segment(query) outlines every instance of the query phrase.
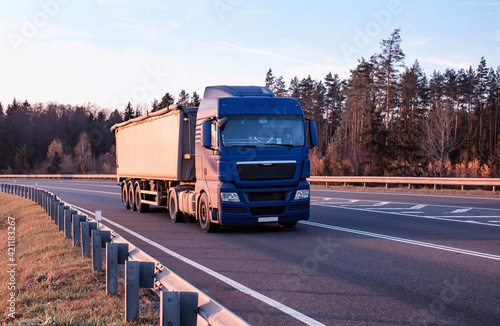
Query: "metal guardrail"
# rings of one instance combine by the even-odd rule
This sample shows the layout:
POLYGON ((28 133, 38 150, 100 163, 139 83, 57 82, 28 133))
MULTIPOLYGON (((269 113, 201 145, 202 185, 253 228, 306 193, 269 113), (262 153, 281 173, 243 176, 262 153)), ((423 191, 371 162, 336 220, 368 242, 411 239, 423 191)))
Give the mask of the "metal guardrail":
POLYGON ((94 219, 70 204, 61 200, 54 194, 43 189, 21 185, 0 183, 0 191, 6 193, 20 196, 31 200, 40 205, 63 233, 66 238, 73 238, 73 246, 81 246, 83 256, 92 256, 92 266, 94 270, 102 271, 102 249, 106 247, 106 288, 107 294, 117 294, 117 264, 125 264, 125 321, 138 319, 139 307, 139 288, 150 288, 160 296, 160 325, 222 325, 248 326, 249 324, 183 279, 156 260, 129 242, 107 226, 100 224, 94 219))
POLYGON ((31 174, 27 175, 7 174, 0 174, 0 179, 64 179, 93 180, 110 180, 114 181, 118 179, 116 174, 31 174))
MULTIPOLYGON (((391 184, 393 185, 400 184, 398 185, 407 184, 409 189, 414 185, 434 185, 434 190, 439 186, 461 186, 462 190, 467 186, 474 186, 479 187, 483 186, 491 187, 495 192, 500 185, 500 178, 443 178, 421 177, 384 177, 362 176, 312 176, 307 179, 311 182, 316 182, 329 184, 330 183, 357 184, 361 184, 365 187, 370 184, 385 184, 386 188, 391 184)), ((42 174, 20 175, 8 174, 0 175, 0 179, 56 179, 97 180, 109 180, 113 181, 117 180, 116 174, 89 174, 85 175, 79 174, 62 174, 58 175, 48 174, 42 174)))
POLYGON ((416 185, 434 185, 435 190, 439 186, 460 186, 463 191, 465 186, 485 186, 492 187, 493 191, 496 191, 498 187, 500 187, 500 178, 439 178, 417 177, 373 177, 367 176, 353 177, 351 176, 347 177, 325 176, 313 176, 308 179, 311 182, 315 182, 326 183, 327 187, 331 183, 343 183, 344 185, 351 184, 361 184, 365 187, 370 184, 385 184, 386 188, 388 188, 390 184, 407 184, 409 188, 416 185))

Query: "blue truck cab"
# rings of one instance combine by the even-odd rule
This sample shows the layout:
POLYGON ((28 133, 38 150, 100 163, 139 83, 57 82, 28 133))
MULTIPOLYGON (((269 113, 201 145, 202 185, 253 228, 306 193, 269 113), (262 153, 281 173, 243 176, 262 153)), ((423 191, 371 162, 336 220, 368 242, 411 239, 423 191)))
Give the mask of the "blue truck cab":
POLYGON ((308 220, 310 213, 310 187, 307 179, 310 175, 309 149, 317 144, 316 126, 314 122, 305 119, 302 108, 296 99, 276 97, 272 91, 265 87, 251 86, 212 86, 206 88, 203 99, 197 111, 195 141, 195 161, 196 179, 194 191, 198 200, 196 216, 205 232, 213 232, 221 225, 232 225, 268 222, 278 223, 285 228, 294 227, 299 220, 308 220))

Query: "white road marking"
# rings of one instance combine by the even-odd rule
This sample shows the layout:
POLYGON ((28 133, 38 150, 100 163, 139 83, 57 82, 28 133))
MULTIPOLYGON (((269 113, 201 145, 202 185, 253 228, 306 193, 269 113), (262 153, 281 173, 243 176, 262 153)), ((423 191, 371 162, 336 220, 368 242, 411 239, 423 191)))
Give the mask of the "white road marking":
POLYGON ((307 221, 299 221, 299 223, 312 226, 344 232, 366 236, 409 244, 424 247, 457 253, 483 258, 500 261, 500 256, 486 253, 479 252, 457 248, 440 245, 424 242, 391 236, 369 232, 353 229, 318 223, 307 221))
MULTIPOLYGON (((320 322, 315 320, 310 317, 299 312, 277 301, 249 288, 244 285, 225 276, 173 251, 139 234, 107 218, 103 217, 103 221, 112 225, 151 245, 164 252, 182 261, 187 264, 192 266, 229 285, 243 293, 244 293, 273 307, 308 325, 326 326, 320 322)), ((72 206, 83 212, 94 216, 96 215, 92 212, 75 205, 69 204, 72 206)))
POLYGON ((500 227, 500 225, 490 223, 474 221, 469 221, 458 219, 453 219, 448 216, 444 217, 440 217, 414 214, 413 211, 411 214, 399 212, 393 212, 384 210, 372 209, 359 208, 358 206, 350 206, 342 205, 338 206, 315 204, 314 202, 312 205, 323 207, 332 208, 336 208, 350 210, 360 211, 372 213, 377 213, 391 215, 399 215, 403 216, 430 219, 452 222, 463 223, 484 225, 498 227, 500 227))
POLYGON ((481 219, 488 218, 500 218, 500 216, 491 216, 479 215, 475 216, 473 215, 469 216, 459 215, 455 216, 451 216, 445 215, 447 216, 436 216, 434 217, 447 218, 477 218, 481 219))
POLYGON ((469 211, 473 209, 471 208, 467 208, 463 209, 457 209, 449 213, 451 214, 455 214, 468 212, 469 211))
POLYGON ((72 190, 80 192, 86 192, 99 193, 116 195, 121 196, 121 194, 116 192, 109 192, 93 190, 80 189, 61 187, 51 186, 46 186, 44 185, 39 187, 40 188, 48 188, 59 189, 68 190, 72 190))
POLYGON ((409 208, 409 210, 418 210, 423 208, 429 205, 425 204, 419 204, 417 205, 416 205, 412 207, 409 208))
POLYGON ((376 207, 380 206, 384 206, 391 203, 392 202, 380 202, 373 205, 374 206, 378 206, 376 207))

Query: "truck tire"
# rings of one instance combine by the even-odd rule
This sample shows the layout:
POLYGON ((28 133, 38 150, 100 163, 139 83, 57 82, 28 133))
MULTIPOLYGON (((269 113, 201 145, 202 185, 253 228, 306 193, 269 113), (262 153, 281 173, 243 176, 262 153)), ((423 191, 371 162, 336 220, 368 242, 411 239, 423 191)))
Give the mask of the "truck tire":
POLYGON ((174 191, 173 189, 169 191, 168 202, 168 206, 169 216, 172 222, 174 223, 178 223, 183 221, 182 217, 181 212, 179 212, 177 203, 175 189, 174 191))
POLYGON ((146 204, 142 203, 141 190, 142 189, 141 184, 140 182, 136 182, 135 185, 135 202, 136 208, 139 213, 145 213, 149 211, 149 204, 146 204))
POLYGON ((211 222, 211 217, 208 200, 208 196, 204 193, 203 193, 200 198, 198 206, 198 218, 200 226, 204 232, 208 233, 217 232, 219 228, 219 224, 215 224, 211 222))
POLYGON ((134 184, 132 180, 131 182, 129 182, 128 192, 128 196, 129 208, 131 211, 135 211, 136 209, 135 201, 134 184))
POLYGON ((121 199, 125 209, 129 209, 130 208, 129 204, 128 191, 128 182, 126 181, 125 180, 122 184, 122 195, 121 199))

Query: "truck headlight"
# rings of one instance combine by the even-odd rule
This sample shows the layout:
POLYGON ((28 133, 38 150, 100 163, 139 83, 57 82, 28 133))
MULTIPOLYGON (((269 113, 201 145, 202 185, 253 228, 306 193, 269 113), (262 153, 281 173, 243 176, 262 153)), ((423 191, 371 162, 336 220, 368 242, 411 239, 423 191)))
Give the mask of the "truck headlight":
POLYGON ((240 200, 238 194, 234 192, 221 192, 221 201, 224 202, 240 202, 240 200))
POLYGON ((298 190, 295 195, 294 200, 304 199, 308 199, 309 197, 309 193, 310 193, 309 189, 306 189, 302 190, 298 190))

